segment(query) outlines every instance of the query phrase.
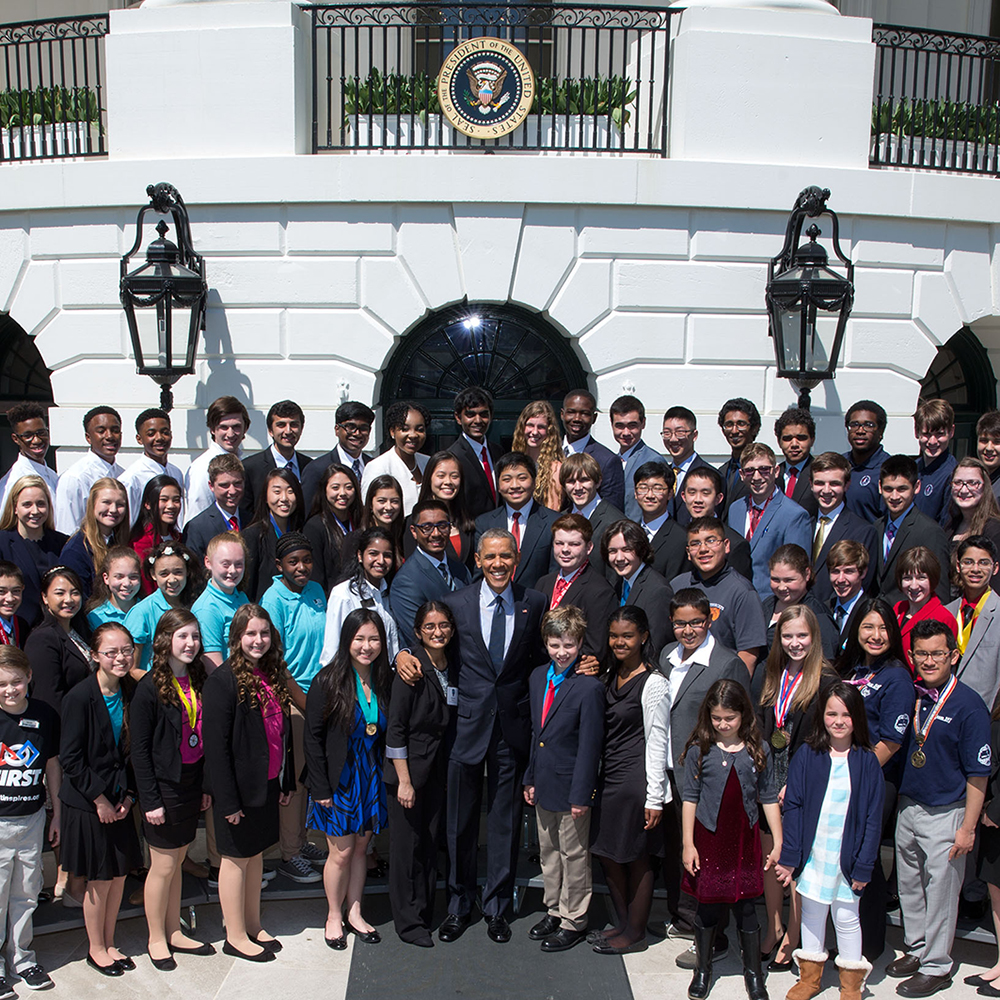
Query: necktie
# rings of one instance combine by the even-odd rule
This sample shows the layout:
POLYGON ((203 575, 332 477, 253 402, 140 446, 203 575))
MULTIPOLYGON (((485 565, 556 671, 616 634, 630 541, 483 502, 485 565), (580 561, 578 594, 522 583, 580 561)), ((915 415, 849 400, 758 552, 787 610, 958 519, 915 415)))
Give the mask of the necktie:
POLYGON ((798 468, 790 468, 788 472, 785 490, 785 494, 788 498, 792 498, 799 473, 798 468))
POLYGON ((765 508, 751 505, 750 510, 750 518, 749 529, 746 538, 751 539, 761 520, 765 508))
POLYGON ((569 457, 571 453, 571 450, 568 445, 565 445, 563 449, 564 455, 567 457, 569 457))
POLYGON ((816 563, 824 545, 831 521, 830 517, 826 515, 822 515, 819 519, 818 525, 812 552, 812 562, 816 563))
POLYGON ((2 625, 0 625, 0 644, 7 645, 14 644, 12 637, 8 633, 6 628, 2 625))
POLYGON ((490 466, 488 453, 488 449, 484 446, 482 449, 481 458, 482 463, 492 498, 495 504, 497 500, 496 488, 490 466))
POLYGON ((447 567, 446 563, 443 562, 438 564, 438 569, 442 576, 446 585, 450 591, 453 590, 452 578, 447 567))
POLYGON ((505 623, 504 604, 502 596, 497 596, 494 603, 494 613, 491 627, 488 650, 494 669, 498 674, 502 668, 504 659, 505 631, 505 623))
POLYGON ((654 537, 655 533, 652 528, 653 527, 644 521, 642 525, 646 533, 649 540, 652 541, 654 537))
POLYGON ((353 469, 355 476, 360 483, 363 473, 363 467, 361 462, 358 458, 353 461, 353 469))
POLYGON ((546 692, 543 704, 541 718, 541 725, 543 728, 554 699, 555 688, 554 681, 550 679, 546 692))
POLYGON ((623 580, 622 592, 620 602, 620 606, 625 606, 630 593, 631 585, 628 580, 623 580))
POLYGON ((514 538, 518 552, 520 551, 521 539, 521 530, 519 522, 519 519, 521 515, 519 511, 515 511, 512 515, 512 525, 511 532, 514 538))
POLYGON ((897 532, 897 526, 891 520, 887 524, 884 535, 883 552, 884 558, 887 558, 890 551, 897 532))
POLYGON ((234 532, 239 530, 239 524, 237 518, 234 516, 228 519, 229 532, 230 531, 234 532))
POLYGON ((560 575, 555 581, 550 609, 558 607, 565 594, 569 587, 569 581, 560 575))
POLYGON ((834 612, 834 621, 839 631, 843 631, 843 627, 847 614, 846 610, 842 605, 838 603, 834 612))

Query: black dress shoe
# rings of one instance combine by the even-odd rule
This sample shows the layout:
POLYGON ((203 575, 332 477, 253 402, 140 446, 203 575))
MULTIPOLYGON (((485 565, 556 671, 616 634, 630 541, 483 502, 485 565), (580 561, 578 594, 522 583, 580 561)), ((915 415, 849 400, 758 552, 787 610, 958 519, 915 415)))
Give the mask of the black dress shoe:
POLYGON ((896 989, 897 994, 907 997, 926 997, 949 987, 952 982, 951 976, 930 976, 919 972, 898 985, 896 989))
POLYGON ((261 963, 272 961, 276 958, 274 952, 268 949, 264 948, 260 953, 251 955, 241 951, 233 946, 228 940, 223 943, 222 950, 224 954, 249 961, 261 963))
POLYGON ((211 943, 205 943, 193 948, 172 946, 168 943, 169 950, 174 953, 188 954, 207 957, 216 954, 216 949, 211 943))
POLYGON ((177 964, 174 958, 168 955, 166 958, 157 959, 149 955, 150 961, 154 968, 162 972, 172 971, 177 968, 177 964))
POLYGON ((897 978, 904 979, 912 976, 919 971, 919 960, 914 955, 908 954, 904 954, 888 964, 885 971, 887 975, 893 978, 897 978))
POLYGON ((529 929, 529 939, 539 941, 554 934, 560 929, 561 923, 559 918, 547 915, 529 929))
POLYGON ((488 918, 487 925, 487 932, 490 939, 497 943, 508 943, 511 937, 511 929, 506 919, 501 915, 497 915, 488 918))
POLYGON ((325 942, 328 947, 334 950, 346 950, 347 946, 346 934, 343 934, 333 939, 324 937, 325 942))
POLYGON ((113 977, 118 977, 124 975, 124 970, 120 965, 118 961, 113 961, 109 966, 103 966, 97 963, 88 952, 86 959, 87 965, 94 969, 104 976, 113 977))
POLYGON ((353 933, 362 943, 369 944, 376 944, 381 942, 381 937, 379 932, 375 930, 368 932, 361 931, 355 928, 347 921, 347 928, 348 932, 353 933))
POLYGON ((470 919, 468 915, 449 914, 442 923, 439 929, 438 934, 439 939, 443 942, 448 943, 455 941, 460 938, 470 923, 470 919))
POLYGON ((559 952, 569 950, 586 938, 586 931, 578 931, 562 928, 542 942, 541 947, 542 952, 559 952))

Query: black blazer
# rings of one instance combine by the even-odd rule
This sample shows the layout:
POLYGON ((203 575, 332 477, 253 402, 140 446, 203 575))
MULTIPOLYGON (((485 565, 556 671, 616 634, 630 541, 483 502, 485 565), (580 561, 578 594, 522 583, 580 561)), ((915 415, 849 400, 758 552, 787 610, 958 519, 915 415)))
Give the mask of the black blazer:
MULTIPOLYGON (((214 501, 211 506, 186 523, 182 535, 182 542, 189 550, 199 556, 204 557, 208 543, 214 536, 230 531, 229 524, 224 518, 216 503, 214 501)), ((246 525, 247 521, 240 512, 240 525, 246 525)))
POLYGON ((661 526, 651 541, 654 557, 652 567, 666 579, 671 579, 681 573, 687 560, 687 531, 679 525, 672 518, 668 518, 661 526))
POLYGON ((625 490, 624 471, 620 456, 601 444, 591 437, 583 451, 592 456, 599 464, 602 474, 602 481, 598 491, 599 495, 619 509, 624 509, 625 504, 624 499, 625 490))
POLYGON ((522 783, 535 788, 535 802, 544 809, 555 812, 568 812, 572 806, 591 806, 595 798, 598 770, 603 747, 605 687, 596 677, 575 674, 575 667, 570 667, 542 725, 541 716, 547 685, 546 678, 549 664, 545 663, 532 672, 529 683, 532 741, 530 758, 522 783))
MULTIPOLYGON (((560 606, 573 606, 582 611, 587 621, 587 629, 581 650, 582 655, 593 655, 603 663, 608 653, 608 620, 618 606, 618 600, 612 587, 596 565, 589 563, 568 589, 560 602, 560 606)), ((550 608, 558 572, 543 576, 537 583, 537 590, 546 597, 546 608, 550 608)))
MULTIPOLYGON (((223 815, 231 815, 245 808, 260 808, 265 804, 267 795, 268 748, 263 719, 259 706, 246 699, 239 699, 236 680, 228 660, 209 675, 204 687, 202 721, 206 770, 206 790, 210 790, 223 815)), ((278 777, 281 793, 287 793, 295 789, 294 765, 289 716, 285 713, 283 732, 284 761, 278 777)))
POLYGON ((0 559, 11 562, 18 566, 24 577, 24 587, 19 615, 30 625, 36 625, 41 619, 42 612, 41 597, 41 563, 47 563, 47 569, 59 564, 61 553, 68 539, 65 534, 45 528, 42 539, 37 542, 25 540, 16 530, 0 531, 0 559))
MULTIPOLYGON (((431 779, 443 786, 449 746, 454 734, 455 707, 449 706, 433 665, 422 645, 411 649, 421 664, 423 675, 411 686, 395 675, 389 705, 386 735, 386 757, 384 767, 384 784, 390 787, 398 787, 398 776, 390 754, 393 748, 405 748, 411 783, 415 789, 420 789, 431 779)), ((448 656, 448 686, 458 688, 458 665, 454 656, 448 656)))
MULTIPOLYGON (((467 510, 474 519, 494 509, 497 503, 490 490, 485 471, 482 464, 481 454, 476 454, 463 435, 461 435, 446 450, 458 459, 462 472, 463 493, 467 510)), ((493 468, 503 453, 503 449, 487 439, 486 444, 493 468)))
POLYGON ((343 557, 342 553, 344 536, 335 526, 332 531, 328 531, 321 514, 317 514, 306 521, 302 530, 312 545, 313 567, 311 579, 319 584, 327 596, 338 580, 343 566, 343 557))
POLYGON ((135 683, 129 676, 122 679, 121 686, 126 722, 116 744, 106 704, 95 675, 91 675, 72 689, 65 697, 59 758, 63 773, 59 796, 62 802, 77 809, 96 812, 95 800, 102 794, 113 804, 120 802, 126 793, 135 798, 134 785, 126 753, 128 737, 129 703, 135 689, 135 683))
POLYGON ((68 692, 92 674, 91 664, 64 630, 51 620, 33 630, 24 647, 32 668, 31 695, 46 703, 61 715, 63 701, 68 692))
POLYGON ((452 643, 456 650, 459 666, 459 701, 455 740, 451 752, 451 758, 460 763, 477 765, 485 759, 492 738, 495 722, 499 721, 503 738, 517 756, 525 761, 529 753, 531 728, 528 700, 528 677, 534 665, 542 661, 545 655, 540 636, 540 620, 547 607, 545 598, 536 591, 513 583, 514 609, 514 626, 512 638, 500 672, 495 671, 482 630, 480 616, 480 589, 487 586, 482 580, 447 596, 444 601, 451 607, 456 620, 457 631, 452 643))
MULTIPOLYGON (((265 449, 243 459, 245 475, 244 486, 244 494, 240 504, 241 519, 248 524, 255 511, 257 500, 263 490, 267 475, 277 467, 270 446, 265 449)), ((295 452, 300 472, 304 475, 306 467, 311 463, 312 459, 300 452, 295 452)))
MULTIPOLYGON (((417 642, 414 626, 417 609, 428 600, 440 600, 452 592, 446 585, 443 576, 424 556, 416 553, 405 561, 393 578, 389 594, 391 612, 398 626, 402 643, 413 646, 417 642)), ((472 579, 467 567, 449 555, 446 560, 452 578, 458 588, 468 586, 472 579)))
MULTIPOLYGON (((829 530, 813 567, 814 582, 811 591, 820 601, 827 602, 835 596, 829 577, 828 560, 830 550, 835 543, 844 540, 853 540, 864 546, 869 553, 869 564, 863 584, 864 591, 869 590, 875 571, 875 548, 876 538, 874 526, 846 509, 845 506, 829 530)), ((814 539, 819 514, 813 516, 812 531, 814 539)))
POLYGON ((270 586, 277 571, 275 566, 277 537, 271 523, 268 521, 255 523, 241 532, 247 548, 244 577, 238 588, 253 602, 259 602, 263 595, 270 586))
POLYGON ((312 683, 307 694, 304 722, 304 746, 306 782, 313 800, 330 799, 339 784, 340 776, 347 758, 349 735, 324 717, 326 701, 326 693, 318 683, 312 683))
MULTIPOLYGON (((673 639, 673 631, 669 619, 669 605, 675 594, 668 582, 648 565, 639 574, 629 593, 624 605, 634 605, 643 609, 647 616, 650 629, 650 656, 654 661, 658 660, 663 647, 673 639)), ((620 605, 623 586, 623 578, 619 577, 615 587, 616 602, 620 605)))
MULTIPOLYGON (((538 579, 557 568, 552 553, 552 534, 551 527, 561 514, 535 502, 525 523, 521 525, 520 557, 513 581, 523 587, 535 589, 538 579)), ((476 518, 476 535, 475 542, 477 551, 481 536, 487 530, 493 528, 507 529, 507 517, 506 506, 502 505, 476 518)), ((480 579, 482 574, 477 570, 475 578, 480 579)))
MULTIPOLYGON (((818 515, 819 509, 818 504, 812 492, 810 468, 814 458, 810 454, 802 467, 798 476, 790 499, 802 506, 814 520, 818 515)), ((785 491, 787 461, 779 463, 779 475, 777 483, 779 489, 784 493, 785 491)))
POLYGON ((141 808, 144 813, 164 806, 160 790, 160 780, 177 784, 181 778, 182 761, 180 746, 182 734, 182 711, 181 705, 167 704, 160 699, 151 673, 147 673, 138 684, 130 705, 129 723, 131 740, 130 755, 141 808))
POLYGON ((888 514, 883 514, 874 525, 875 535, 873 558, 875 568, 871 594, 884 598, 891 605, 905 598, 902 592, 896 585, 895 574, 897 560, 904 551, 917 546, 927 547, 935 554, 941 567, 940 580, 935 592, 944 604, 950 601, 950 579, 951 551, 950 542, 940 525, 922 513, 914 504, 903 519, 891 546, 887 559, 883 558, 883 540, 888 514))
MULTIPOLYGON (((711 652, 707 667, 697 663, 690 665, 671 703, 670 710, 670 742, 675 783, 681 791, 684 786, 684 765, 680 760, 688 740, 696 726, 701 705, 709 689, 717 680, 728 679, 738 681, 749 693, 750 675, 746 666, 736 653, 716 641, 711 652)), ((659 659, 659 669, 668 679, 673 668, 668 656, 679 643, 671 642, 661 652, 659 659)))
POLYGON ((732 458, 716 469, 723 478, 724 490, 723 500, 716 512, 717 516, 726 524, 726 515, 730 506, 741 498, 749 494, 748 488, 739 472, 739 465, 732 458))

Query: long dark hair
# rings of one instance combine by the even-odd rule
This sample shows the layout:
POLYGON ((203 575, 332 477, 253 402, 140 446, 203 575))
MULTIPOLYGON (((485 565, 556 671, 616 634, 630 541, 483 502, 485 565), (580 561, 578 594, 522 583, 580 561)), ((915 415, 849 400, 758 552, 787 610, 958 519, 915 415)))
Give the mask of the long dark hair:
POLYGON ((728 679, 720 679, 711 686, 700 707, 696 725, 686 744, 685 749, 680 759, 683 764, 690 748, 697 747, 699 751, 698 774, 703 760, 717 738, 711 719, 711 711, 717 708, 740 713, 741 717, 738 740, 743 742, 758 771, 762 772, 767 767, 767 757, 754 709, 747 691, 739 682, 728 679))
POLYGON ((365 578, 362 562, 362 555, 371 543, 376 540, 384 540, 389 544, 394 557, 394 567, 397 562, 392 540, 386 531, 378 526, 362 531, 358 537, 358 542, 354 564, 344 567, 338 582, 351 581, 349 589, 359 597, 362 596, 361 583, 365 578))
MULTIPOLYGON (((174 675, 169 663, 174 634, 183 627, 199 624, 197 618, 187 609, 171 609, 161 616, 155 630, 152 646, 153 653, 150 669, 152 680, 160 700, 165 704, 180 705, 180 700, 173 682, 174 675)), ((192 689, 200 695, 206 676, 206 670, 200 653, 189 666, 188 671, 189 681, 192 689)))
POLYGON ((280 479, 292 488, 296 501, 295 509, 289 515, 286 531, 297 531, 301 529, 305 519, 305 505, 303 492, 299 481, 292 470, 285 468, 271 470, 267 475, 256 504, 252 524, 261 523, 269 527, 271 512, 267 502, 267 496, 270 483, 276 479, 280 479))
POLYGON ((422 482, 418 498, 418 502, 430 499, 437 499, 432 490, 432 475, 437 466, 447 461, 455 464, 458 470, 460 479, 459 489, 454 499, 446 502, 449 509, 449 518, 462 534, 473 531, 476 523, 469 513, 465 500, 464 489, 464 474, 461 464, 456 455, 447 451, 438 451, 430 457, 422 475, 422 482))
POLYGON ((157 588, 154 574, 156 561, 164 557, 178 557, 184 562, 186 571, 186 583, 179 597, 180 603, 189 609, 204 589, 205 584, 203 562, 196 558, 192 552, 179 542, 169 539, 160 543, 146 554, 143 569, 156 590, 157 588))
POLYGON ((834 666, 837 672, 843 677, 851 676, 857 668, 863 664, 865 655, 860 643, 859 632, 862 621, 872 612, 876 612, 882 620, 888 633, 888 650, 871 665, 875 670, 888 661, 897 661, 902 665, 907 664, 897 617, 891 606, 883 598, 873 598, 861 598, 853 615, 853 624, 844 651, 836 660, 834 666))
POLYGON ((868 750, 872 749, 868 719, 863 698, 857 687, 839 679, 829 684, 821 690, 813 728, 806 741, 813 749, 824 753, 830 751, 830 738, 824 723, 825 710, 830 698, 837 697, 843 702, 851 717, 853 725, 852 744, 868 750))
POLYGON ((330 537, 337 540, 335 544, 339 552, 340 546, 340 539, 344 537, 344 531, 334 522, 338 520, 326 495, 327 485, 334 475, 343 474, 349 479, 355 490, 354 499, 349 509, 349 519, 353 530, 361 527, 363 514, 360 485, 352 469, 339 463, 331 463, 324 471, 317 485, 314 495, 312 507, 309 513, 310 517, 320 515, 325 529, 330 537))
POLYGON ((182 487, 173 477, 164 474, 155 476, 147 482, 142 494, 137 518, 130 535, 130 542, 134 543, 143 537, 148 527, 152 527, 156 543, 167 536, 179 540, 181 536, 175 525, 167 531, 160 518, 158 505, 160 494, 165 487, 172 486, 178 490, 182 501, 184 495, 182 487))
POLYGON ((608 620, 608 647, 607 654, 609 663, 613 666, 608 671, 605 680, 608 687, 613 684, 618 672, 615 663, 614 655, 610 649, 610 626, 617 622, 626 622, 635 626, 640 633, 645 632, 647 637, 640 648, 640 659, 647 672, 655 669, 650 654, 650 631, 647 615, 643 609, 635 605, 627 605, 618 608, 611 614, 608 620))
POLYGON ((400 565, 403 558, 403 540, 405 516, 403 510, 403 493, 401 485, 396 478, 390 475, 380 475, 372 480, 368 487, 365 495, 361 526, 363 530, 377 527, 387 532, 393 547, 396 566, 400 565), (374 515, 373 510, 373 501, 376 493, 383 489, 393 489, 400 499, 399 514, 390 524, 388 529, 384 528, 374 515))
POLYGON ((55 617, 49 610, 43 599, 52 582, 58 577, 64 577, 81 595, 81 605, 79 611, 71 620, 71 627, 85 637, 88 631, 86 620, 83 596, 84 592, 81 580, 75 571, 63 565, 56 565, 42 575, 39 591, 42 610, 42 620, 37 627, 60 627, 55 617))
POLYGON ((349 733, 354 727, 357 698, 356 683, 350 655, 350 646, 361 627, 366 624, 375 624, 382 646, 381 653, 372 665, 370 683, 383 712, 387 711, 390 684, 390 672, 385 627, 379 614, 371 609, 361 608, 348 613, 341 630, 339 646, 333 660, 319 671, 313 683, 319 686, 324 695, 324 718, 349 733))
POLYGON ((435 612, 443 614, 447 619, 452 628, 452 639, 454 639, 457 630, 457 626, 453 611, 445 602, 437 600, 428 600, 421 605, 415 613, 414 630, 421 645, 423 644, 420 631, 428 615, 435 612))

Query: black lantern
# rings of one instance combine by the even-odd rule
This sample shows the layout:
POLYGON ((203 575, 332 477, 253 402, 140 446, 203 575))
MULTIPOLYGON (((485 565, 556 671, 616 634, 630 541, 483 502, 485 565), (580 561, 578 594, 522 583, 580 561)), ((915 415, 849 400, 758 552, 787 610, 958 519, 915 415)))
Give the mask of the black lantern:
POLYGON ((161 183, 147 186, 150 203, 138 210, 136 240, 121 262, 120 297, 126 314, 138 374, 150 376, 161 388, 161 407, 169 412, 173 402, 171 387, 184 375, 194 373, 199 330, 204 330, 207 293, 203 258, 192 249, 187 211, 180 193, 170 184, 161 183), (143 216, 149 211, 172 217, 177 240, 176 244, 165 238, 169 228, 163 218, 156 225, 158 237, 147 246, 145 263, 133 271, 128 271, 129 260, 138 250, 142 241, 143 216))
POLYGON ((836 213, 825 206, 831 191, 814 186, 801 191, 789 218, 782 252, 769 262, 766 293, 770 335, 773 339, 779 377, 790 379, 800 393, 798 406, 809 409, 810 390, 824 380, 833 379, 854 297, 854 265, 844 254, 839 243, 839 221, 836 213), (846 269, 846 276, 828 267, 828 253, 817 241, 822 232, 814 222, 806 232, 809 242, 801 244, 802 228, 807 218, 816 218, 825 214, 832 218, 832 243, 835 254, 846 269))

